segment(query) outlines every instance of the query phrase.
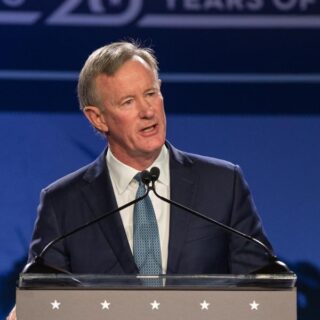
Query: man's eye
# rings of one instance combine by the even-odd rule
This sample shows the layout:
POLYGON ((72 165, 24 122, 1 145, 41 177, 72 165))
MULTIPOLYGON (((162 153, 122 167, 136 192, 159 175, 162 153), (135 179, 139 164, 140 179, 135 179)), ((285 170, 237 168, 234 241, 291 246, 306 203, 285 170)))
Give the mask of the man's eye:
POLYGON ((123 105, 129 105, 133 103, 133 99, 127 99, 129 100, 125 100, 122 104, 123 105))
POLYGON ((147 92, 147 96, 151 96, 155 95, 155 91, 149 91, 151 92, 147 92))

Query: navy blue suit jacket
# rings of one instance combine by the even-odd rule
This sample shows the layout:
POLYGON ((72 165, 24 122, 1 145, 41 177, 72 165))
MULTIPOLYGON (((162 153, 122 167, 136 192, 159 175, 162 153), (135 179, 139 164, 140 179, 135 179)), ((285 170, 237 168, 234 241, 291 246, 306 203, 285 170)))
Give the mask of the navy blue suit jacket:
MULTIPOLYGON (((170 195, 171 199, 259 239, 270 246, 265 236, 250 193, 239 167, 225 161, 181 152, 168 144, 170 155, 170 195)), ((170 229, 167 274, 188 274, 247 273, 266 264, 268 259, 262 249, 247 241, 227 233, 218 227, 193 215, 171 206, 170 211, 170 229)), ((116 201, 103 152, 97 160, 85 167, 61 179, 42 190, 39 208, 29 255, 29 261, 52 239, 117 207, 116 201)), ((117 213, 69 237, 49 250, 45 256, 45 261, 50 264, 77 273, 118 274, 137 274, 138 270, 130 249, 120 215, 117 213)))

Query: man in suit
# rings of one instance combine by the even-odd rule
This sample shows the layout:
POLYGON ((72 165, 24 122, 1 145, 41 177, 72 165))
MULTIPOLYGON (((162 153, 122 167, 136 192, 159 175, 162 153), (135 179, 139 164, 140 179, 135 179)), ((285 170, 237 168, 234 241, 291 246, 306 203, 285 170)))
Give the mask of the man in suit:
MULTIPOLYGON (((93 127, 107 138, 107 147, 93 163, 55 182, 43 190, 29 254, 29 262, 53 239, 85 223, 134 199, 139 185, 134 176, 139 172, 157 165, 161 174, 155 184, 158 193, 254 237, 270 246, 264 233, 247 185, 238 166, 225 161, 182 152, 173 147, 166 139, 166 120, 158 73, 158 64, 152 50, 127 42, 118 42, 100 48, 89 56, 79 76, 78 95, 81 109, 93 127)), ((150 196, 156 221, 161 266, 158 273, 183 274, 248 273, 265 265, 269 261, 264 251, 250 242, 226 232, 219 227, 162 201, 151 192, 150 196)), ((143 273, 135 255, 135 209, 131 206, 104 219, 54 245, 44 256, 45 263, 76 273, 134 274, 143 273)), ((14 310, 8 319, 16 319, 14 310)))
MULTIPOLYGON (((158 71, 158 63, 152 51, 127 42, 119 42, 102 47, 90 55, 80 74, 78 86, 78 95, 81 108, 91 124, 107 138, 107 148, 93 163, 59 180, 43 190, 29 256, 29 261, 40 252, 44 246, 53 239, 85 223, 134 199, 139 184, 133 178, 140 171, 156 166, 160 168, 160 176, 156 184, 157 191, 164 196, 194 209, 214 219, 259 239, 269 245, 264 233, 249 191, 238 166, 221 160, 193 155, 177 150, 166 139, 166 121, 158 71)), ((249 242, 227 233, 217 226, 167 204, 150 193, 157 221, 161 255, 161 272, 169 274, 248 273, 264 265, 267 259, 262 249, 249 242)), ((140 271, 134 256, 134 239, 133 206, 103 220, 58 243, 45 254, 45 261, 51 265, 77 273, 136 274, 140 271)))

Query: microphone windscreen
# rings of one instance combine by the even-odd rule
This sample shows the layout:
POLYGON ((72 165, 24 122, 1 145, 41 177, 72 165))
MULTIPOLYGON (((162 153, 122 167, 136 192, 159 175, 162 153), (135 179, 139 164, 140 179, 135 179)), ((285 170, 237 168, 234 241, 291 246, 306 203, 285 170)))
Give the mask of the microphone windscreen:
POLYGON ((141 180, 144 184, 149 185, 149 184, 151 181, 151 176, 149 171, 145 170, 141 172, 141 180))
POLYGON ((157 181, 159 177, 160 173, 160 169, 157 167, 152 167, 150 171, 151 179, 153 181, 157 181))

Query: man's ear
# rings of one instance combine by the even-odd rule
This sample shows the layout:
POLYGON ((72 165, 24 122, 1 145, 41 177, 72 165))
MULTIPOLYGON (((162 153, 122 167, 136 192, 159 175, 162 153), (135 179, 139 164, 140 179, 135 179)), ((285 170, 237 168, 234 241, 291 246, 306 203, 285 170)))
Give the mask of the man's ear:
POLYGON ((102 111, 98 107, 94 106, 86 106, 83 111, 86 117, 89 121, 97 130, 101 132, 106 133, 108 132, 108 126, 106 122, 105 118, 102 111))

